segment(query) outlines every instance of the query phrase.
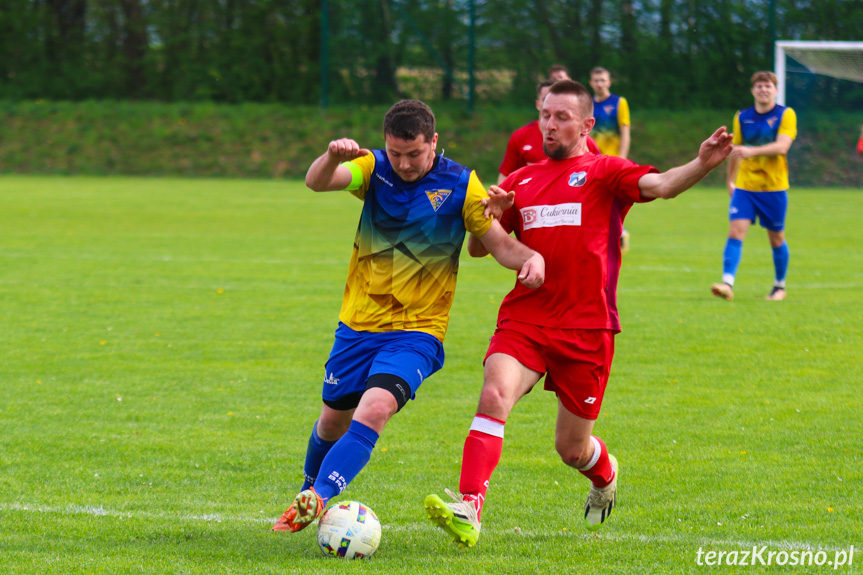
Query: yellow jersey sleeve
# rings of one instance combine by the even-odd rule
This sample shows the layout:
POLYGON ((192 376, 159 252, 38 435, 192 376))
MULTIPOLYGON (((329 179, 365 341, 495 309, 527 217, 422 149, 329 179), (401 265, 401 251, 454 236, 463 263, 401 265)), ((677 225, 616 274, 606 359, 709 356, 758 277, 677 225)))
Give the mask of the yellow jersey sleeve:
POLYGON ((792 140, 796 139, 797 131, 797 119, 795 111, 791 108, 786 108, 783 114, 782 120, 778 131, 778 135, 788 135, 792 140))
POLYGON ((370 181, 375 165, 375 155, 370 153, 340 165, 347 167, 351 171, 352 177, 352 181, 345 190, 350 192, 353 195, 362 200, 365 198, 365 193, 369 187, 370 181))
POLYGON ((618 103, 618 126, 629 126, 631 122, 630 121, 630 112, 626 98, 620 96, 618 103))
POLYGON ((742 135, 739 117, 739 110, 735 115, 733 120, 733 124, 732 131, 733 129, 733 134, 732 145, 743 145, 743 137, 742 135))
POLYGON ((488 196, 475 171, 471 171, 466 193, 462 214, 465 225, 465 229, 477 237, 481 237, 487 233, 491 226, 492 222, 492 218, 486 219, 483 214, 485 209, 481 202, 488 196))

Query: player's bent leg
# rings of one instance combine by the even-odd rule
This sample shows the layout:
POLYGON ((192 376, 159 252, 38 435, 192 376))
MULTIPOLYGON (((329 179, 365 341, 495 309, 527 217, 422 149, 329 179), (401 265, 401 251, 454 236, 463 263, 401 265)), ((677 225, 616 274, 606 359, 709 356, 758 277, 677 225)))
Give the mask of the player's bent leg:
POLYGON ((370 387, 365 392, 353 416, 354 421, 360 422, 380 434, 387 423, 400 408, 400 403, 391 391, 380 387, 370 387))
POLYGON ((590 531, 598 530, 611 513, 615 505, 618 474, 618 464, 616 458, 610 454, 601 439, 592 435, 595 421, 573 414, 561 400, 559 404, 555 443, 557 450, 564 462, 577 470, 592 482, 585 506, 584 525, 590 531))
POLYGON ((461 547, 472 547, 477 543, 481 528, 475 503, 471 501, 465 501, 458 495, 446 488, 445 492, 455 501, 446 503, 436 494, 429 495, 425 498, 424 507, 430 520, 443 530, 461 547))
POLYGON ((272 528, 273 531, 287 531, 296 532, 301 530, 309 525, 322 514, 325 506, 324 502, 313 487, 300 492, 295 498, 291 505, 275 523, 272 528))
POLYGON ((349 429, 353 412, 359 399, 358 395, 353 402, 347 400, 340 403, 330 401, 330 403, 343 408, 337 410, 327 403, 323 405, 321 414, 314 426, 307 447, 303 470, 304 482, 300 490, 305 490, 314 485, 318 475, 323 460, 335 444, 349 429))

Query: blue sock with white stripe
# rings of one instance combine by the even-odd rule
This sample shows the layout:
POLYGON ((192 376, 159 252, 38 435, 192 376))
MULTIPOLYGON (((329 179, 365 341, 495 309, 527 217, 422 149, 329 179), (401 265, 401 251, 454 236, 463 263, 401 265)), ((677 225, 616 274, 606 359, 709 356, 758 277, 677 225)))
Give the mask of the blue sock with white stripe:
POLYGON ((737 270, 742 257, 742 250, 743 242, 740 240, 728 238, 725 247, 723 257, 723 282, 733 286, 737 270))
POLYGON ((780 246, 772 248, 775 273, 775 286, 784 288, 787 271, 790 255, 789 249, 786 242, 780 246))
POLYGON ((336 441, 326 441, 319 437, 316 430, 317 422, 315 423, 308 444, 303 473, 304 475, 304 482, 300 491, 307 489, 314 484, 323 460, 332 447, 335 445, 336 441))
POLYGON ((379 435, 372 429, 357 421, 352 421, 348 430, 335 444, 329 451, 320 466, 320 471, 314 484, 315 491, 326 501, 340 494, 368 462, 379 435))

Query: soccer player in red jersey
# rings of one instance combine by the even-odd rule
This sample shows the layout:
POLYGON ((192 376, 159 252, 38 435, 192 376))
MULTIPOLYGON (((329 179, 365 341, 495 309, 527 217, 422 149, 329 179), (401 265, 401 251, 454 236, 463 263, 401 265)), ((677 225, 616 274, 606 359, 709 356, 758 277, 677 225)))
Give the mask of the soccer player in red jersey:
MULTIPOLYGON (((514 132, 509 139, 505 155, 499 168, 498 185, 509 175, 519 169, 528 165, 538 163, 545 160, 546 156, 543 150, 543 137, 539 127, 539 120, 535 120, 514 132)), ((537 85, 536 109, 540 112, 543 102, 555 80, 547 80, 537 85)), ((601 153, 597 145, 590 136, 587 136, 587 143, 589 151, 597 154, 601 153)))
MULTIPOLYGON (((498 322, 485 359, 484 380, 477 411, 464 445, 459 495, 452 494, 456 502, 446 503, 437 495, 429 495, 424 501, 428 516, 461 545, 473 546, 479 537, 481 512, 491 476, 501 457, 505 422, 516 402, 545 377, 545 389, 556 392, 558 399, 555 446, 564 463, 587 477, 592 484, 585 508, 584 526, 595 532, 613 510, 619 466, 602 441, 592 434, 605 391, 614 352, 614 336, 621 330, 615 296, 620 263, 620 232, 623 220, 633 203, 673 198, 697 183, 730 155, 732 136, 721 126, 701 145, 696 159, 664 172, 621 158, 588 153, 586 139, 594 125, 592 96, 580 83, 564 81, 553 84, 541 110, 540 122, 547 161, 524 168, 506 179, 492 199, 504 208, 500 224, 545 258, 548 268, 544 284, 532 292, 518 285, 506 296, 500 308, 498 322)), ((481 245, 469 239, 469 250, 472 256, 485 255, 481 245)))

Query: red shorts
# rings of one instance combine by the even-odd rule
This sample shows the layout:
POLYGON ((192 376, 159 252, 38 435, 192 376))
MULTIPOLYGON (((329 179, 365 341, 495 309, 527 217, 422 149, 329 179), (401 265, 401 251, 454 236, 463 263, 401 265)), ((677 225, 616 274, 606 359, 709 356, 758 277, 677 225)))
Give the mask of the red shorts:
POLYGON ((591 329, 566 329, 542 327, 511 320, 504 320, 497 328, 490 342, 486 358, 495 353, 502 353, 512 357, 531 370, 546 374, 544 388, 555 392, 563 406, 573 414, 586 419, 595 420, 598 416, 609 375, 614 352, 614 335, 611 330, 591 329))

